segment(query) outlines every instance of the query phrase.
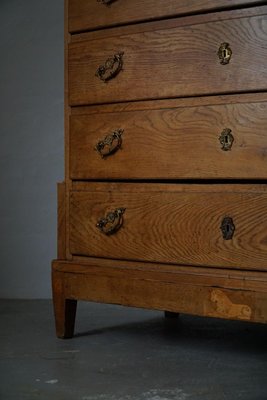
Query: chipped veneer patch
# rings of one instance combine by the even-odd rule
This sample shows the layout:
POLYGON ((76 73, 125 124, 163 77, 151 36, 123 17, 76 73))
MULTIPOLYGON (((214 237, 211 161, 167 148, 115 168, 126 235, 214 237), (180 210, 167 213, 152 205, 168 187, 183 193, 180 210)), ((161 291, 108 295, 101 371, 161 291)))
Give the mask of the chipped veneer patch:
POLYGON ((233 303, 225 293, 221 290, 217 289, 213 289, 211 292, 211 299, 212 303, 214 303, 216 310, 217 313, 222 316, 230 318, 235 318, 245 320, 250 320, 252 312, 251 307, 245 304, 237 304, 233 303))

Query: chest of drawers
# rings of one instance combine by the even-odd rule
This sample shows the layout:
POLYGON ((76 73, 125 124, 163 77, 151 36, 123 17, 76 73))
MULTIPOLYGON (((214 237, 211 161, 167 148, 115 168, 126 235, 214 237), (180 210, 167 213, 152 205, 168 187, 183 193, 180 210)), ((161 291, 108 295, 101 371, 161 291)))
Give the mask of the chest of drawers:
POLYGON ((168 315, 182 313, 267 323, 267 7, 263 1, 235 0, 180 0, 70 0, 66 2, 65 47, 65 182, 58 184, 58 258, 52 264, 53 296, 57 336, 69 337, 73 336, 77 300, 86 300, 162 310, 168 315))

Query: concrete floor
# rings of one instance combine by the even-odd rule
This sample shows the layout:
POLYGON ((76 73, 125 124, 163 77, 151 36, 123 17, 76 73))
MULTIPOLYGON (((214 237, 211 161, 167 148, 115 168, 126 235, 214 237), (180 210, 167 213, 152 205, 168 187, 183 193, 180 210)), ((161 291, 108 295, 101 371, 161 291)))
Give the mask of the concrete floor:
POLYGON ((164 319, 161 312, 125 308, 114 306, 79 302, 76 327, 76 335, 73 339, 61 340, 55 337, 51 301, 8 301, 0 301, 1 328, 0 332, 1 342, 0 400, 29 400, 33 399, 50 400, 236 400, 267 400, 267 326, 261 325, 194 317, 182 315, 178 321, 164 319))

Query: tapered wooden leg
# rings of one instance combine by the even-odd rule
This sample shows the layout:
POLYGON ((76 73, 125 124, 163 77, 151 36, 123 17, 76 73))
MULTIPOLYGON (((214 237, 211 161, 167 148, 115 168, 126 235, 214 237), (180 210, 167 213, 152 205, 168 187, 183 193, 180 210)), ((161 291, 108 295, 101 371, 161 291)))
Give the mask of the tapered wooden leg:
POLYGON ((76 300, 66 298, 64 292, 64 273, 52 270, 52 280, 53 296, 53 300, 55 319, 56 329, 56 333, 59 338, 69 338, 73 337, 75 322, 77 304, 76 300))
POLYGON ((179 313, 173 312, 165 311, 165 318, 177 318, 179 317, 179 313))
POLYGON ((72 338, 74 333, 75 320, 76 314, 77 302, 76 300, 62 299, 58 299, 57 296, 54 299, 54 308, 56 328, 56 333, 59 338, 72 338))

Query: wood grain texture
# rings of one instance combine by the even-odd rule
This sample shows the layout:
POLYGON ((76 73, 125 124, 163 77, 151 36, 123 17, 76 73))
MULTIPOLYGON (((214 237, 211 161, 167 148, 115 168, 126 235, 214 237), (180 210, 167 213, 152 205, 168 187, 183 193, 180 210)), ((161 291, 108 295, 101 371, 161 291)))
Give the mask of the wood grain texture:
POLYGON ((64 157, 65 165, 65 181, 67 186, 69 186, 69 128, 69 118, 71 113, 71 109, 68 103, 69 94, 69 90, 68 81, 69 81, 68 74, 68 49, 71 38, 71 36, 68 31, 68 0, 64 0, 65 4, 64 11, 64 21, 65 19, 64 28, 64 131, 65 159, 64 157))
POLYGON ((122 35, 109 38, 107 32, 107 38, 74 43, 69 44, 69 101, 71 105, 95 104, 132 100, 152 99, 238 92, 254 91, 267 89, 267 70, 265 60, 267 56, 267 15, 183 26, 179 26, 179 20, 175 28, 163 29, 157 31, 122 35), (112 55, 124 50, 124 58, 123 70, 112 80, 107 83, 102 82, 95 74, 97 68, 101 65, 112 55), (217 55, 218 48, 222 42, 228 42, 233 52, 232 59, 228 65, 221 65, 217 55))
POLYGON ((65 183, 58 183, 57 188, 58 203, 57 216, 58 239, 57 242, 57 257, 62 260, 66 258, 66 196, 65 183))
POLYGON ((86 106, 72 107, 71 110, 71 115, 85 115, 102 113, 112 113, 130 111, 159 110, 169 108, 177 108, 192 107, 205 106, 234 104, 266 102, 267 100, 267 93, 263 92, 256 93, 248 93, 225 95, 194 97, 181 98, 152 101, 148 101, 128 102, 86 106))
POLYGON ((64 27, 64 145, 65 155, 64 162, 65 172, 64 170, 65 178, 65 198, 66 220, 66 226, 65 234, 66 238, 65 245, 65 257, 71 261, 72 256, 69 250, 69 220, 68 222, 69 214, 69 194, 72 186, 72 182, 69 175, 70 168, 69 167, 69 163, 70 157, 69 152, 70 148, 69 141, 69 120, 71 112, 71 108, 68 103, 69 94, 69 90, 68 65, 68 48, 71 38, 68 27, 68 0, 65 0, 64 17, 65 22, 64 27))
POLYGON ((250 0, 178 0, 145 0, 117 0, 108 7, 95 0, 69 0, 69 28, 70 32, 74 32, 111 26, 115 25, 135 22, 140 21, 157 19, 163 17, 172 17, 176 15, 181 15, 191 13, 227 8, 231 8, 242 5, 264 4, 264 1, 250 0))
MULTIPOLYGON (((178 24, 180 27, 227 20, 231 20, 253 16, 265 15, 267 12, 267 6, 265 5, 255 7, 235 9, 233 12, 225 11, 186 16, 177 18, 172 18, 142 23, 123 26, 112 27, 108 29, 102 29, 74 34, 70 35, 72 43, 96 39, 106 38, 108 36, 109 38, 117 36, 139 33, 151 32, 164 29, 169 29, 176 28, 178 24)), ((267 4, 264 1, 263 4, 267 4)))
POLYGON ((267 49, 267 1, 243 0, 145 0, 116 0, 109 8, 94 0, 65 0, 65 183, 58 184, 58 259, 52 266, 53 303, 58 337, 73 337, 77 300, 86 300, 162 310, 167 314, 182 313, 267 323, 267 185, 263 183, 243 184, 241 178, 266 179, 266 159, 267 49), (122 150, 103 161, 93 149, 96 143, 117 128, 124 129, 122 150), (117 51, 124 51, 124 69, 106 85, 95 76, 96 69, 117 51), (117 207, 126 207, 122 228, 108 238, 95 227, 98 220, 117 207), (231 151, 222 153, 218 139, 222 129, 229 127, 235 138, 231 151), (233 55, 229 65, 221 66, 216 52, 222 42, 229 42, 233 55), (224 241, 220 228, 224 216, 232 216, 235 226, 234 238, 224 241), (214 184, 181 184, 179 178, 214 179, 214 184), (220 178, 240 179, 236 184, 218 184, 220 178), (117 183, 121 180, 146 179, 149 183, 117 183), (177 179, 177 183, 151 183, 154 179, 177 179), (86 179, 115 181, 87 183, 86 179))
MULTIPOLYGON (((133 275, 127 270, 120 270, 114 266, 108 268, 94 267, 89 258, 86 268, 75 263, 53 262, 53 269, 61 279, 63 283, 65 297, 73 300, 80 299, 101 302, 155 309, 172 312, 188 313, 198 315, 258 322, 267 322, 267 293, 248 290, 220 288, 209 285, 203 286, 190 282, 190 275, 185 274, 174 277, 154 276, 151 272, 148 280, 139 269, 133 270, 133 275), (76 274, 70 271, 80 271, 76 274), (188 283, 183 282, 187 279, 188 283)), ((239 282, 242 287, 242 279, 239 282)))
POLYGON ((74 179, 164 179, 197 178, 204 179, 213 178, 267 178, 267 138, 266 134, 267 118, 267 102, 261 103, 216 105, 140 111, 105 113, 72 116, 70 124, 70 176, 74 179), (95 149, 96 144, 118 128, 123 130, 122 139, 122 148, 112 155, 103 159, 95 149), (226 128, 230 128, 234 137, 234 142, 230 151, 222 151, 219 139, 221 132, 226 128))
POLYGON ((149 187, 149 192, 153 193, 164 192, 174 193, 178 192, 187 193, 187 192, 194 193, 205 191, 205 193, 216 193, 222 189, 224 193, 239 193, 241 194, 249 192, 254 194, 267 192, 267 186, 265 182, 257 183, 259 182, 251 183, 242 182, 232 183, 222 183, 216 182, 208 184, 187 182, 167 183, 149 182, 134 184, 130 182, 91 182, 89 183, 85 181, 73 181, 73 191, 92 191, 96 193, 109 192, 117 192, 122 190, 128 193, 136 193, 136 187, 138 187, 138 193, 147 193, 149 187))
POLYGON ((193 188, 194 185, 164 185, 164 190, 157 189, 157 184, 152 191, 150 185, 143 185, 143 191, 139 191, 141 184, 132 184, 132 188, 129 192, 124 184, 117 184, 119 191, 113 191, 112 186, 99 184, 99 191, 90 190, 90 184, 88 184, 88 191, 71 192, 70 209, 70 249, 72 254, 90 256, 168 263, 267 270, 267 195, 266 190, 254 192, 243 188, 243 192, 238 192, 238 184, 233 192, 224 190, 227 185, 201 185, 199 190, 193 188), (96 223, 108 213, 119 207, 125 207, 124 222, 120 230, 114 235, 106 236, 96 227, 96 223), (233 239, 224 241, 220 228, 222 220, 229 215, 233 220, 236 228, 233 239))
POLYGON ((137 262, 126 260, 116 260, 101 258, 75 256, 72 261, 56 263, 55 267, 58 272, 66 272, 76 274, 86 274, 89 266, 91 272, 105 276, 112 277, 122 277, 126 274, 133 279, 138 279, 141 273, 142 279, 161 280, 168 282, 172 282, 181 283, 185 285, 192 284, 202 286, 215 286, 218 288, 233 289, 249 291, 267 292, 267 273, 262 271, 258 271, 231 269, 223 269, 185 265, 176 265, 145 262, 137 262))

